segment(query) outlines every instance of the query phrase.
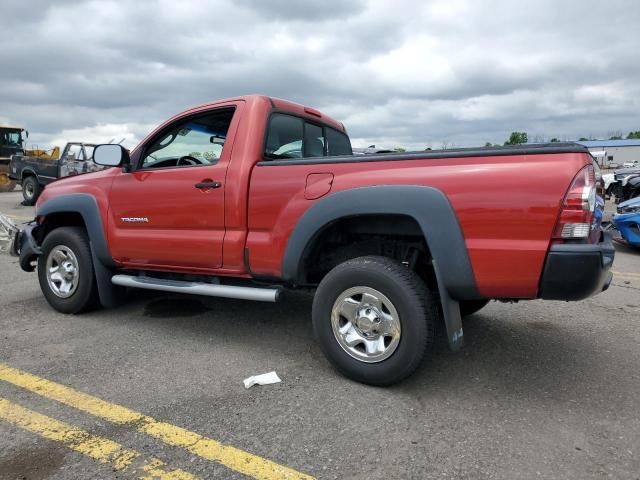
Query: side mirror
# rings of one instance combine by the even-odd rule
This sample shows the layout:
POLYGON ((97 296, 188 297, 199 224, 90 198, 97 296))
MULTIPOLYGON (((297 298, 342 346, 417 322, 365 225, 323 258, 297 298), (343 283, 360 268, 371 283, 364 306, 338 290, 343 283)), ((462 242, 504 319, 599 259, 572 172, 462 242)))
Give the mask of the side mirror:
POLYGON ((119 144, 103 144, 95 147, 93 155, 93 159, 96 164, 109 167, 115 167, 127 164, 129 163, 129 155, 127 150, 119 144))

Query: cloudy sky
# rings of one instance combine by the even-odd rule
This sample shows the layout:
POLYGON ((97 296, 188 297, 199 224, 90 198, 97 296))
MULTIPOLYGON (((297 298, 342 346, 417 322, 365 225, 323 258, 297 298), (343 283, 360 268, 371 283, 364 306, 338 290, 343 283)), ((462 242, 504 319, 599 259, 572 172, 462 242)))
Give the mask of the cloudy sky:
POLYGON ((355 146, 380 145, 412 148, 483 145, 486 141, 503 142, 511 130, 527 130, 530 138, 603 136, 640 129, 640 11, 637 0, 476 1, 472 0, 419 1, 387 0, 212 0, 146 1, 0 0, 3 36, 0 52, 0 122, 25 126, 30 132, 29 143, 47 146, 70 140, 103 141, 124 138, 131 147, 163 119, 192 105, 239 94, 262 93, 297 101, 323 110, 346 124, 355 146))

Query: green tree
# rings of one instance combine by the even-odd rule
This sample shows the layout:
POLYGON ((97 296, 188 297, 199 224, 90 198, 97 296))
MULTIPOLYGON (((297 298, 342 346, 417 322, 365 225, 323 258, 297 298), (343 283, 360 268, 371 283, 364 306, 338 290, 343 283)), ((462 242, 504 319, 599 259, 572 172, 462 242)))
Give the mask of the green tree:
POLYGON ((581 137, 580 136, 579 141, 588 141, 589 139, 585 137, 581 137))
POLYGON ((616 136, 612 136, 608 139, 611 140, 621 140, 622 138, 622 136, 614 135, 616 136))
POLYGON ((484 146, 487 147, 491 147, 494 145, 490 142, 486 142, 484 146))
POLYGON ((559 139, 555 137, 554 137, 550 139, 550 142, 553 143, 559 142, 559 139))
POLYGON ((638 131, 631 131, 626 138, 629 139, 640 139, 640 130, 638 131))
POLYGON ((528 137, 526 132, 519 132, 515 131, 510 134, 510 135, 509 139, 503 144, 506 145, 517 145, 524 144, 528 142, 528 137))

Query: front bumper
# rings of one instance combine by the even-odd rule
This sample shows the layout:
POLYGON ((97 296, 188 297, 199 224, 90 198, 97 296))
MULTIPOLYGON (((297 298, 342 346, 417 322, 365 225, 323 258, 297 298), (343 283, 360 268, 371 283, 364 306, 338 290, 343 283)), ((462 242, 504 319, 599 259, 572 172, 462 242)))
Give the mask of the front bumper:
POLYGON ((17 256, 16 246, 18 243, 18 239, 20 232, 20 228, 10 219, 4 215, 0 215, 0 253, 7 253, 14 256, 17 256))
POLYGON ((635 246, 640 246, 640 212, 634 212, 632 213, 620 213, 613 216, 612 221, 615 226, 620 232, 625 241, 630 245, 635 246))
POLYGON ((614 260, 615 250, 609 234, 603 232, 599 244, 564 244, 552 246, 547 257, 540 285, 539 298, 550 300, 562 300, 571 301, 580 300, 604 291, 609 287, 612 277, 611 268, 614 260))
POLYGON ((0 215, 0 252, 9 254, 18 257, 21 268, 26 271, 34 271, 33 261, 42 253, 33 235, 33 230, 37 227, 37 223, 34 221, 28 224, 24 225, 22 229, 6 216, 0 215))

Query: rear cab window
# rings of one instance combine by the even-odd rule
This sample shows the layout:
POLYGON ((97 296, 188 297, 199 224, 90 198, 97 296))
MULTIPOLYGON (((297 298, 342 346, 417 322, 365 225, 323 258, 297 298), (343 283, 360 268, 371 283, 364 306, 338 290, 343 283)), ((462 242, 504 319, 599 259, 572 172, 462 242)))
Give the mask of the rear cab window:
POLYGON ((353 155, 349 137, 345 134, 329 126, 314 123, 292 115, 280 113, 276 113, 270 116, 264 154, 264 159, 271 160, 309 158, 314 158, 326 156, 353 155))

